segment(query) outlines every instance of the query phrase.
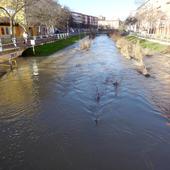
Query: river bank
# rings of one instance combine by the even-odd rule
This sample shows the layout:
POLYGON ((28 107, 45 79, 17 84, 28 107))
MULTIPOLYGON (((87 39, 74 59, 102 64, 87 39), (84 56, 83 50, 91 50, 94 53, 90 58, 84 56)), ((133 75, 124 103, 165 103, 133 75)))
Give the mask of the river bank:
POLYGON ((139 42, 139 44, 142 48, 146 54, 147 56, 147 52, 148 54, 150 50, 150 54, 153 54, 154 56, 155 53, 166 54, 170 53, 170 46, 162 44, 156 43, 158 42, 154 42, 141 38, 137 37, 137 36, 130 35, 125 37, 125 38, 130 42, 134 44, 137 44, 135 43, 139 42))
POLYGON ((34 56, 38 57, 47 56, 51 55, 58 51, 63 49, 75 43, 79 40, 83 38, 84 36, 85 38, 85 34, 79 34, 81 35, 72 36, 66 39, 58 40, 54 42, 43 44, 44 45, 35 46, 35 53, 33 52, 33 48, 30 48, 24 51, 22 55, 24 57, 34 56))
POLYGON ((86 36, 85 35, 83 32, 83 34, 72 36, 66 39, 58 40, 57 41, 48 43, 35 46, 35 53, 33 52, 33 48, 30 48, 26 49, 23 53, 23 50, 17 50, 9 51, 9 53, 5 53, 0 56, 0 77, 1 77, 7 73, 9 69, 10 65, 9 63, 10 59, 11 59, 16 58, 20 56, 23 57, 27 57, 34 56, 39 57, 48 56, 53 54, 58 51, 63 49, 75 43, 86 36), (5 68, 4 66, 5 64, 5 68), (11 57, 12 55, 12 58, 11 57))
POLYGON ((114 42, 115 40, 116 45, 120 52, 125 58, 130 60, 132 59, 137 67, 137 71, 147 77, 150 77, 150 75, 146 65, 144 61, 145 57, 148 57, 160 55, 166 55, 170 54, 170 48, 169 46, 156 43, 148 41, 144 39, 139 38, 135 36, 127 35, 122 35, 120 32, 116 31, 110 34, 110 36, 114 42))
POLYGON ((21 56, 21 55, 23 51, 23 49, 18 49, 16 50, 16 49, 9 52, 10 53, 5 53, 1 55, 0 56, 0 77, 1 77, 7 73, 8 71, 12 70, 17 67, 17 61, 16 61, 19 56, 21 56))
POLYGON ((133 35, 122 35, 120 32, 116 31, 115 31, 111 33, 110 36, 116 43, 118 48, 120 49, 125 48, 123 49, 127 48, 127 54, 123 54, 128 58, 138 58, 138 56, 134 56, 136 55, 132 52, 134 52, 135 48, 139 46, 139 48, 141 48, 142 55, 145 56, 149 56, 157 54, 170 54, 170 46, 161 44, 154 42, 149 41, 145 39, 143 39, 133 35))

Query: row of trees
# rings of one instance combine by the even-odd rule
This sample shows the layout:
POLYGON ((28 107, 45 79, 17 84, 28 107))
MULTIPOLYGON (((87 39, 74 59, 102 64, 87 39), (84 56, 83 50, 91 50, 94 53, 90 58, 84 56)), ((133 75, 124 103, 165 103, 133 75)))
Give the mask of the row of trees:
MULTIPOLYGON (((144 30, 148 32, 146 33, 154 33, 154 32, 158 26, 159 28, 161 24, 166 17, 166 14, 162 11, 154 8, 152 4, 149 6, 145 6, 137 11, 135 14, 135 15, 130 16, 126 19, 125 24, 128 25, 134 26, 140 31, 144 30)), ((135 2, 137 5, 141 5, 145 3, 147 1, 145 0, 135 0, 135 2)))
POLYGON ((70 12, 68 8, 67 7, 63 7, 55 0, 4 0, 0 0, 0 16, 6 17, 9 18, 10 22, 11 31, 11 35, 14 36, 14 26, 16 23, 23 27, 24 31, 28 31, 29 27, 32 26, 41 25, 45 25, 47 28, 56 27, 60 29, 66 29, 67 26, 69 21, 70 16, 70 12))

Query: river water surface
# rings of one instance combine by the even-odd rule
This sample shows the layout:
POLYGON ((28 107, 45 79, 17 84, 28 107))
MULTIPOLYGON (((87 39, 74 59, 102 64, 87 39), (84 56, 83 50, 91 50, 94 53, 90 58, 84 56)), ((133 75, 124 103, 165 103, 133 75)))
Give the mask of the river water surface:
POLYGON ((81 51, 77 44, 49 57, 33 58, 22 58, 18 60, 19 68, 11 72, 0 79, 0 170, 170 170, 170 129, 168 117, 170 113, 170 58, 163 56, 158 56, 146 58, 145 62, 151 73, 151 78, 147 78, 139 74, 136 70, 133 62, 122 57, 116 48, 114 42, 105 35, 101 35, 94 39, 90 50, 86 51, 81 51), (117 80, 118 86, 113 85, 117 80))

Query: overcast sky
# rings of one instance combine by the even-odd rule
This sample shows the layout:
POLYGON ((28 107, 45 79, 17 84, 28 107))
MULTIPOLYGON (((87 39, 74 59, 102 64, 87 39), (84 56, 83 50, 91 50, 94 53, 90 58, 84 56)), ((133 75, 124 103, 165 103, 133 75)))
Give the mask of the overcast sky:
POLYGON ((74 11, 83 13, 96 16, 102 15, 107 17, 108 18, 118 17, 121 19, 125 19, 130 12, 131 10, 135 10, 136 8, 134 1, 136 0, 59 0, 60 3, 67 6, 72 10, 74 11))

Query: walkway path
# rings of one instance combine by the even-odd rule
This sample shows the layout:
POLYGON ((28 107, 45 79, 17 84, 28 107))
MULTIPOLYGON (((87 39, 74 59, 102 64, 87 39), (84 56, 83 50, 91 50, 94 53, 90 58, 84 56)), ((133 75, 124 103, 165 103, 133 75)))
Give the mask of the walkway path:
MULTIPOLYGON (((165 45, 170 45, 170 40, 166 39, 168 40, 164 39, 165 40, 161 39, 163 40, 157 38, 153 38, 148 36, 137 35, 139 38, 147 40, 151 42, 153 42, 165 45)), ((134 35, 135 35, 135 34, 134 33, 134 35)))
POLYGON ((63 33, 63 34, 54 35, 50 36, 47 37, 47 36, 42 37, 42 36, 33 37, 28 39, 27 43, 25 43, 23 38, 17 39, 16 43, 16 47, 14 44, 14 43, 3 44, 3 52, 0 52, 0 56, 4 54, 5 53, 7 53, 12 50, 15 50, 19 48, 19 49, 23 48, 22 49, 31 47, 32 46, 31 44, 31 40, 35 40, 35 45, 39 45, 55 41, 66 38, 69 36, 67 33, 63 33))

